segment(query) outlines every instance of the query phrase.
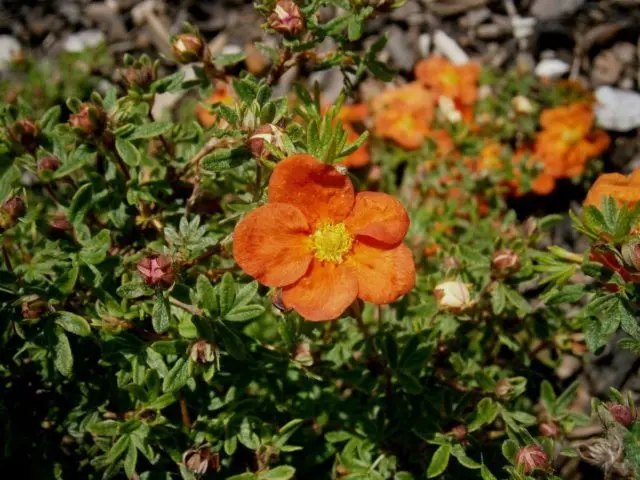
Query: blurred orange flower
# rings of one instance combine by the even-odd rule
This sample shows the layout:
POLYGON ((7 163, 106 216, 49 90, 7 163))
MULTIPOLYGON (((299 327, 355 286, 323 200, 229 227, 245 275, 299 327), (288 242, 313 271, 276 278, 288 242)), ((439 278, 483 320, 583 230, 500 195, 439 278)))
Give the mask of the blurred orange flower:
POLYGON ((435 143, 436 147, 436 154, 440 157, 444 157, 448 156, 452 154, 456 151, 456 146, 453 140, 448 132, 444 129, 433 129, 428 132, 427 137, 435 143))
POLYGON ((543 164, 543 172, 542 177, 536 181, 540 191, 550 192, 554 188, 556 180, 562 178, 571 178, 582 174, 588 161, 602 153, 609 145, 609 137, 603 130, 593 130, 594 122, 594 115, 591 105, 584 103, 578 103, 567 106, 563 106, 545 110, 541 114, 540 121, 543 130, 538 134, 535 147, 535 156, 543 164))
POLYGON ((292 308, 308 321, 336 320, 357 298, 377 304, 390 303, 411 290, 415 284, 415 265, 411 251, 402 243, 409 226, 409 219, 406 211, 399 201, 387 194, 376 192, 363 192, 356 195, 349 177, 340 173, 335 167, 322 163, 308 155, 294 155, 277 164, 269 182, 268 203, 247 214, 238 224, 234 232, 233 254, 239 266, 248 274, 266 286, 282 288, 282 301, 287 308, 292 308))
MULTIPOLYGON (((354 143, 360 136, 355 127, 358 123, 362 124, 368 116, 369 110, 367 104, 354 104, 352 105, 344 105, 338 114, 337 118, 342 121, 343 127, 347 135, 347 143, 354 143)), ((368 164, 370 160, 369 149, 369 142, 367 139, 356 151, 339 162, 339 164, 343 165, 348 168, 355 168, 362 167, 368 164)))
POLYGON ((477 101, 478 95, 478 89, 477 85, 480 73, 480 66, 474 63, 468 63, 461 65, 454 65, 440 55, 433 55, 428 58, 422 60, 416 64, 415 69, 416 79, 426 87, 430 88, 438 96, 445 96, 450 98, 461 106, 471 106, 477 101))
MULTIPOLYGON (((227 84, 219 82, 215 87, 210 96, 206 99, 205 103, 211 105, 222 103, 229 106, 235 102, 232 92, 231 87, 227 84)), ((217 124, 218 128, 222 128, 227 124, 224 120, 219 122, 215 114, 212 113, 209 108, 203 105, 198 105, 196 111, 197 119, 204 128, 209 128, 217 124)))
POLYGON ((628 176, 618 173, 608 173, 600 175, 589 190, 583 205, 586 206, 591 205, 600 209, 603 198, 610 196, 620 204, 625 204, 631 206, 635 205, 640 199, 640 169, 636 169, 628 176))

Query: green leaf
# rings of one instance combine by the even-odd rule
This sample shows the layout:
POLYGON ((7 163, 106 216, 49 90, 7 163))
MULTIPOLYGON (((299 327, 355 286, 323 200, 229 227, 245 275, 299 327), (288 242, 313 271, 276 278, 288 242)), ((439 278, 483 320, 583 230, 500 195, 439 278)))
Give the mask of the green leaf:
POLYGON ((531 311, 531 307, 524 297, 514 289, 508 288, 505 287, 505 292, 508 300, 517 310, 519 315, 525 315, 531 311))
POLYGON ((485 480, 497 480, 496 478, 487 467, 483 464, 480 471, 482 479, 485 480))
POLYGON ((355 15, 353 15, 349 18, 348 27, 348 37, 350 41, 356 41, 361 37, 362 33, 362 27, 364 22, 359 18, 355 15))
POLYGON ((260 316, 265 312, 265 308, 261 305, 244 305, 242 306, 235 307, 224 316, 225 320, 232 321, 244 321, 252 319, 260 316))
POLYGON ((234 304, 236 296, 236 289, 235 282, 232 275, 228 272, 223 275, 221 282, 218 286, 219 300, 220 311, 223 316, 227 314, 231 309, 234 304))
POLYGON ((244 418, 240 426, 240 429, 237 435, 238 440, 246 447, 252 450, 257 450, 260 446, 260 439, 256 433, 252 429, 251 424, 247 418, 244 418))
POLYGON ((127 165, 131 167, 135 167, 139 165, 140 159, 140 154, 138 150, 129 140, 121 138, 117 138, 116 141, 116 148, 117 152, 120 157, 127 165))
POLYGON ((61 331, 57 335, 57 341, 54 348, 54 363, 57 370, 63 375, 67 377, 71 376, 74 361, 69 341, 65 333, 61 331))
POLYGON ((257 294, 259 285, 257 281, 253 281, 249 283, 240 287, 237 291, 236 300, 235 298, 234 308, 248 304, 255 296, 257 294))
POLYGON ((121 423, 114 420, 106 420, 92 424, 89 430, 92 434, 99 436, 115 436, 119 434, 120 430, 121 423))
POLYGON ((289 480, 294 476, 295 472, 295 468, 290 466, 283 465, 267 471, 259 475, 260 480, 289 480))
POLYGON ((551 384, 548 380, 543 380, 541 386, 541 398, 544 405, 547 411, 553 414, 555 411, 555 407, 556 395, 553 388, 551 384))
POLYGON ((427 478, 433 478, 438 476, 442 474, 446 469, 448 465, 450 457, 451 449, 451 444, 446 444, 439 447, 434 454, 431 460, 427 470, 427 478))
POLYGON ((245 360, 247 356, 246 348, 241 338, 236 333, 221 322, 217 322, 217 332, 222 341, 223 344, 229 354, 238 360, 245 360))
POLYGON ((216 291, 207 277, 203 275, 199 275, 196 282, 196 289, 199 301, 202 308, 212 315, 215 315, 218 311, 218 304, 216 291))
POLYGON ((21 176, 21 172, 17 165, 12 165, 5 168, 3 164, 0 168, 0 203, 4 203, 4 202, 15 186, 19 181, 21 176))
POLYGON ((133 299, 138 298, 144 296, 152 296, 155 291, 144 284, 145 283, 130 282, 119 287, 116 292, 120 297, 128 299, 133 299))
POLYGON ((480 469, 482 465, 474 460, 467 456, 465 451, 461 444, 457 444, 452 447, 451 454, 457 459, 460 464, 469 469, 480 469))
POLYGON ((46 132, 51 129, 54 125, 58 123, 61 115, 61 108, 59 105, 55 105, 45 112, 41 118, 38 123, 42 130, 46 132))
POLYGON ((133 442, 129 442, 127 453, 124 462, 124 467, 125 473, 129 479, 134 478, 136 463, 137 465, 138 452, 133 442))
POLYGON ((75 194, 71 202, 68 213, 68 217, 70 222, 75 225, 82 221, 91 206, 93 197, 92 186, 90 183, 86 183, 79 188, 75 194))
POLYGON ((89 336, 91 333, 90 325, 83 317, 69 312, 62 311, 57 313, 55 323, 68 332, 81 336, 89 336))
POLYGON ((61 292, 65 294, 68 294, 72 292, 76 284, 79 274, 80 269, 76 264, 71 268, 63 272, 61 276, 56 280, 56 285, 61 292))
POLYGON ((166 331, 169 327, 170 321, 170 307, 168 301, 162 294, 163 293, 158 293, 155 300, 152 313, 152 322, 154 330, 158 333, 162 333, 166 331))
POLYGON ((502 447, 501 447, 503 455, 508 461, 513 462, 515 458, 518 448, 517 443, 513 440, 510 439, 503 442, 502 447))
POLYGON ((483 398, 478 404, 476 408, 476 414, 474 419, 468 426, 468 431, 472 432, 484 425, 491 424, 495 419, 499 410, 499 405, 490 398, 483 398))
POLYGON ((86 145, 82 145, 75 149, 72 153, 56 172, 53 176, 54 179, 59 179, 64 177, 83 167, 92 161, 96 157, 96 152, 86 145))
POLYGON ((498 315, 502 313, 506 306, 506 297, 505 288, 503 284, 499 283, 495 289, 491 293, 491 302, 492 308, 494 313, 498 315))
POLYGON ((236 53, 228 54, 223 54, 217 55, 214 59, 214 63, 217 67, 222 68, 229 66, 234 65, 241 62, 245 59, 247 55, 243 52, 236 53))
POLYGON ((182 358, 179 358, 165 377, 163 381, 162 388, 163 392, 173 392, 178 390, 186 384, 190 377, 189 366, 189 362, 182 358))
POLYGON ((394 475, 393 480, 415 480, 415 477, 411 473, 404 471, 400 471, 402 472, 398 472, 394 475))
POLYGON ((156 122, 143 124, 136 127, 133 133, 126 140, 132 140, 152 138, 157 137, 169 131, 172 127, 172 122, 168 121, 163 122, 156 122))
POLYGON ((103 262, 106 259, 108 251, 111 245, 110 233, 109 230, 103 229, 96 235, 85 243, 79 255, 80 260, 86 264, 91 265, 96 265, 103 262))
POLYGON ((225 148, 219 149, 201 159, 200 167, 205 171, 213 173, 225 171, 239 166, 252 158, 248 150, 243 146, 239 147, 233 148, 225 148))
POLYGON ((246 473, 238 474, 227 478, 227 480, 254 480, 257 478, 255 474, 248 472, 246 473))
POLYGON ((419 380, 411 373, 405 370, 397 370, 396 374, 399 381, 403 389, 408 393, 416 395, 421 394, 423 389, 419 380))

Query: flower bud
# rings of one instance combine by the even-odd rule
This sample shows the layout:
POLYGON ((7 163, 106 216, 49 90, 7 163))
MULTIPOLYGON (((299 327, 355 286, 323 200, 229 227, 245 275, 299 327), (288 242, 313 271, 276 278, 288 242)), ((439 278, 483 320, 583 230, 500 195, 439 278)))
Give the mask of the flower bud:
POLYGON ((122 69, 120 72, 125 82, 130 88, 137 87, 143 89, 147 88, 155 81, 156 77, 155 70, 152 65, 140 65, 122 69))
POLYGON ((205 47, 202 37, 194 33, 182 33, 174 38, 172 42, 172 47, 173 53, 177 61, 184 64, 201 61, 204 55, 205 47))
POLYGON ((517 451, 515 460, 517 465, 523 467, 523 470, 526 476, 538 469, 545 469, 549 466, 548 462, 549 462, 548 456, 542 447, 536 444, 532 444, 521 448, 517 451))
POLYGON ((31 296, 23 301, 21 307, 22 315, 24 319, 34 320, 39 318, 46 311, 47 307, 47 303, 38 296, 34 295, 35 296, 31 296))
POLYGON ((248 147, 252 155, 256 158, 265 158, 270 157, 271 153, 265 144, 267 143, 279 150, 284 150, 284 145, 282 139, 282 132, 274 125, 268 123, 257 128, 251 135, 248 142, 248 147))
POLYGON ((167 257, 160 255, 152 255, 144 258, 137 263, 137 269, 145 283, 150 286, 158 286, 166 288, 170 287, 174 283, 175 275, 170 261, 167 257))
POLYGON ((52 229, 60 231, 67 231, 72 230, 72 226, 64 213, 58 213, 53 215, 53 216, 49 222, 49 225, 52 229))
POLYGON ((101 107, 86 103, 81 105, 79 112, 71 115, 69 119, 69 124, 79 132, 87 136, 97 136, 101 134, 106 127, 107 121, 106 113, 101 107))
POLYGON ((513 386, 511 384, 508 379, 502 379, 497 382, 494 392, 496 396, 500 399, 506 399, 510 395, 513 390, 513 386))
POLYGON ((520 267, 520 261, 519 257, 516 253, 511 250, 507 249, 502 249, 495 252, 492 258, 492 266, 495 272, 504 274, 505 273, 509 273, 517 271, 520 267))
POLYGON ((303 31, 305 26, 302 14, 298 5, 291 0, 278 0, 273 11, 268 18, 269 26, 274 30, 288 38, 298 37, 303 31))
POLYGON ((635 270, 640 271, 640 243, 630 243, 622 246, 621 251, 623 259, 626 265, 633 267, 635 270))
POLYGON ((460 268, 460 263, 455 257, 451 256, 448 256, 444 258, 442 263, 442 267, 445 272, 449 272, 452 270, 456 270, 460 268))
POLYGON ((461 442, 465 441, 467 439, 468 431, 465 425, 461 424, 459 424, 453 428, 449 431, 449 435, 450 435, 458 441, 461 442))
POLYGON ((8 133, 10 138, 15 145, 24 150, 31 153, 35 152, 40 144, 40 130, 36 123, 29 119, 18 119, 15 123, 10 126, 8 133))
POLYGON ((199 475, 204 475, 210 468, 216 472, 220 470, 220 457, 218 452, 212 452, 206 445, 200 448, 187 450, 183 455, 182 461, 186 468, 192 472, 199 475))
POLYGON ((435 289, 434 294, 441 309, 456 312, 461 312, 470 307, 472 303, 469 290, 466 284, 459 281, 446 281, 437 285, 435 289))
POLYGON ((205 364, 210 363, 214 361, 216 357, 216 352, 215 348, 212 344, 205 340, 199 340, 192 344, 190 348, 190 357, 193 361, 198 363, 205 364))
POLYGON ((607 403, 607 408, 615 420, 615 421, 624 426, 627 427, 635 422, 635 418, 630 407, 621 404, 607 403))
POLYGON ((523 114, 528 114, 533 113, 534 107, 531 101, 527 97, 520 95, 513 97, 511 102, 514 109, 516 113, 523 114))
POLYGON ((558 437, 561 433, 561 429, 557 423, 550 421, 552 422, 544 422, 539 425, 539 431, 541 436, 552 438, 558 437))
POLYGON ((37 169, 39 173, 44 173, 42 172, 49 171, 53 172, 58 170, 61 164, 60 160, 54 155, 47 155, 43 157, 38 161, 37 169))
POLYGON ((24 202, 21 198, 17 196, 13 196, 8 199, 3 205, 2 210, 12 219, 16 219, 22 217, 26 212, 26 207, 24 202))

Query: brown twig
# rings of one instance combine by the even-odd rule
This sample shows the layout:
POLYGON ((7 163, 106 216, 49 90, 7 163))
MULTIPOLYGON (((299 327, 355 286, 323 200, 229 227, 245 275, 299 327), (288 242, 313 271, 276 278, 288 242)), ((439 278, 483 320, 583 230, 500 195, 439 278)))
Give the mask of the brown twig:
POLYGON ((187 304, 173 297, 169 297, 169 302, 173 305, 177 306, 190 313, 196 316, 203 316, 205 311, 193 305, 187 304))
POLYGON ((211 247, 206 251, 199 256, 182 264, 183 269, 187 269, 192 267, 206 260, 212 256, 220 250, 220 244, 218 243, 211 247))
POLYGON ((179 402, 181 414, 182 421, 184 425, 185 426, 189 429, 191 429, 192 425, 192 421, 191 421, 186 402, 183 393, 179 393, 179 402))
POLYGON ((297 61, 298 56, 292 56, 292 51, 288 46, 281 54, 276 65, 271 69, 267 78, 267 84, 271 86, 275 84, 282 76, 288 70, 294 65, 297 61))

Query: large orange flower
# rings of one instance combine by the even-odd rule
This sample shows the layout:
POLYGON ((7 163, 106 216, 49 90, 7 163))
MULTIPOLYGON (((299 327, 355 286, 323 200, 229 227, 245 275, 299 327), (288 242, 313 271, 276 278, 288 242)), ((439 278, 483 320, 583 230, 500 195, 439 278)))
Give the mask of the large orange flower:
POLYGON ((609 146, 609 137, 603 130, 593 130, 594 122, 594 114, 591 106, 587 103, 578 103, 567 106, 563 106, 543 111, 540 118, 541 125, 543 129, 538 135, 535 147, 535 155, 543 164, 544 183, 552 189, 556 179, 577 177, 582 174, 588 161, 602 153, 609 146))
MULTIPOLYGON (((343 128, 347 134, 347 143, 354 143, 360 136, 354 125, 365 121, 368 115, 368 108, 366 104, 355 104, 353 105, 344 105, 338 113, 337 118, 342 121, 343 128)), ((342 160, 338 163, 348 168, 355 168, 362 167, 368 164, 370 160, 368 139, 353 153, 342 160)))
POLYGON ((237 226, 234 233, 234 256, 241 269, 264 285, 282 288, 282 300, 286 307, 294 309, 307 320, 316 321, 337 319, 357 298, 377 304, 390 303, 411 290, 415 283, 415 267, 412 253, 402 242, 409 226, 409 218, 401 203, 389 195, 377 192, 363 192, 356 195, 349 177, 340 173, 335 167, 320 162, 308 155, 294 155, 282 161, 276 166, 269 182, 268 203, 249 213, 237 226))
POLYGON ((477 101, 478 95, 478 89, 477 85, 480 73, 480 67, 474 63, 468 63, 461 65, 454 65, 440 55, 434 55, 417 63, 415 67, 415 73, 417 80, 430 89, 438 96, 445 96, 450 98, 461 106, 471 106, 477 101))
MULTIPOLYGON (((229 106, 235 102, 230 86, 221 82, 216 85, 214 90, 208 98, 205 103, 212 105, 219 103, 222 103, 229 106)), ((202 105, 198 105, 196 111, 197 119, 204 128, 209 128, 217 124, 218 127, 223 128, 225 125, 223 120, 219 122, 215 114, 214 114, 206 107, 202 105)))
POLYGON ((640 200, 640 169, 636 169, 628 176, 618 173, 609 173, 600 175, 588 192, 583 206, 591 205, 600 209, 603 198, 610 196, 620 204, 624 204, 630 206, 637 204, 640 200))

